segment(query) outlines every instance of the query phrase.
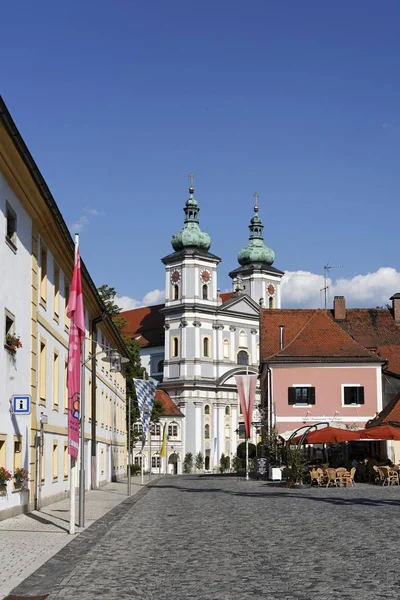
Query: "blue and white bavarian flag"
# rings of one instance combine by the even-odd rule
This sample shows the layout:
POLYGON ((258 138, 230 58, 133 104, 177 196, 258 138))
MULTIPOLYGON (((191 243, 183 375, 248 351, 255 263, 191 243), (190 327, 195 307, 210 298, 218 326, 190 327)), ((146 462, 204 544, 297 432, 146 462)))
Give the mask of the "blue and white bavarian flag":
POLYGON ((142 440, 144 446, 147 432, 148 431, 154 402, 157 383, 156 380, 151 379, 147 380, 139 379, 133 379, 134 383, 140 415, 143 435, 142 440))

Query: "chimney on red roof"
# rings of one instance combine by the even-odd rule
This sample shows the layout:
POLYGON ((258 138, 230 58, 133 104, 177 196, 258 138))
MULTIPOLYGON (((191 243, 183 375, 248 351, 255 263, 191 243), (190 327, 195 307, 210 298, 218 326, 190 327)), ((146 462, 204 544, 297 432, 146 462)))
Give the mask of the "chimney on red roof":
POLYGON ((394 319, 396 323, 400 323, 400 293, 396 293, 389 299, 392 300, 392 307, 394 319))
POLYGON ((284 327, 285 326, 281 325, 279 327, 279 350, 282 350, 284 346, 284 327))
POLYGON ((335 296, 334 299, 334 319, 337 320, 346 320, 346 314, 345 297, 343 296, 335 296))

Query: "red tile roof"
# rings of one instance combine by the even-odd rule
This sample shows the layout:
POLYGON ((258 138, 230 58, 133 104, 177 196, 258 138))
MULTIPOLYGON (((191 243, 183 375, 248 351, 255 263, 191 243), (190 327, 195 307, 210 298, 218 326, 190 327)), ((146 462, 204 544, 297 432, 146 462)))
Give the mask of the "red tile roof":
POLYGON ((128 324, 124 330, 124 334, 137 339, 141 347, 164 346, 164 315, 159 311, 164 307, 164 303, 158 305, 143 307, 119 313, 122 318, 126 320, 128 324))
POLYGON ((261 314, 261 359, 270 362, 380 362, 379 357, 362 346, 340 327, 324 310, 272 309, 262 309, 261 314), (280 325, 284 325, 284 342, 283 349, 279 351, 280 325))
MULTIPOLYGON (((368 348, 373 350, 384 360, 388 361, 386 370, 400 375, 400 327, 395 322, 390 310, 386 308, 380 309, 374 309, 346 309, 346 319, 338 323, 342 328, 361 344, 368 348)), ((328 312, 333 319, 333 310, 328 312)))
POLYGON ((386 406, 376 417, 367 423, 367 426, 374 426, 389 422, 400 422, 400 391, 386 406))
POLYGON ((233 292, 226 292, 224 293, 220 293, 220 297, 223 303, 232 298, 233 294, 233 292))
POLYGON ((163 404, 164 410, 163 416, 174 417, 183 417, 185 416, 176 405, 170 397, 165 391, 161 389, 156 389, 155 400, 159 401, 163 404))

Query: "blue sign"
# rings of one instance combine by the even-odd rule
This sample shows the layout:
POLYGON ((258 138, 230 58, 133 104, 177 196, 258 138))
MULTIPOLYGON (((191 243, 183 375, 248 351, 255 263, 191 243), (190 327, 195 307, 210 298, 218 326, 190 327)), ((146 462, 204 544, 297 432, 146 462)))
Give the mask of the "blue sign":
POLYGON ((31 412, 31 395, 14 395, 12 398, 12 411, 14 414, 29 415, 31 412))

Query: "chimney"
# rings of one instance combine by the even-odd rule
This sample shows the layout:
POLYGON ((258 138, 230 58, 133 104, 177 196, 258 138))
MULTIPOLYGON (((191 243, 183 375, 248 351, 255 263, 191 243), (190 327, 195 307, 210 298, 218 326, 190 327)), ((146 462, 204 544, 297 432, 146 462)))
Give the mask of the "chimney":
POLYGON ((395 322, 400 324, 400 293, 396 293, 389 299, 392 300, 392 309, 395 322))
POLYGON ((279 350, 282 350, 284 346, 284 327, 285 326, 281 325, 279 327, 279 350))
POLYGON ((345 297, 343 296, 335 296, 334 299, 334 319, 337 320, 346 320, 346 314, 345 297))

